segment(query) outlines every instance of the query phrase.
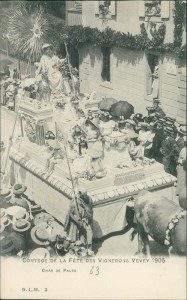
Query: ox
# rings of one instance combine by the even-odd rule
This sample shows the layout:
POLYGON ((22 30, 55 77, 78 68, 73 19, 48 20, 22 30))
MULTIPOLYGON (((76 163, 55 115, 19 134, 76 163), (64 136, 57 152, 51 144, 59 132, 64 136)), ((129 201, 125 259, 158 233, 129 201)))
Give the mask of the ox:
MULTIPOLYGON (((166 245, 168 248, 170 254, 182 256, 187 254, 186 245, 186 212, 178 205, 172 201, 164 197, 154 196, 151 192, 144 191, 138 195, 134 203, 134 211, 136 223, 136 229, 138 233, 138 254, 146 255, 150 255, 150 251, 149 244, 148 235, 161 245, 166 245)), ((134 231, 131 235, 134 236, 134 231)))

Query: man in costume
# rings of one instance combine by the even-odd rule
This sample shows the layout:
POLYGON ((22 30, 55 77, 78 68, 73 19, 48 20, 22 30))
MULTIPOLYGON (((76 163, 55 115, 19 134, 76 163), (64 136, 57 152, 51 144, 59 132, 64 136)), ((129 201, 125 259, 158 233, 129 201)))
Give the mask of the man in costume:
POLYGON ((92 244, 93 230, 92 232, 93 217, 92 202, 90 198, 87 194, 87 191, 82 189, 78 193, 78 197, 75 198, 77 199, 73 199, 70 205, 69 211, 66 217, 64 228, 68 236, 71 240, 73 242, 79 240, 84 243, 84 244, 88 250, 92 250, 92 244))

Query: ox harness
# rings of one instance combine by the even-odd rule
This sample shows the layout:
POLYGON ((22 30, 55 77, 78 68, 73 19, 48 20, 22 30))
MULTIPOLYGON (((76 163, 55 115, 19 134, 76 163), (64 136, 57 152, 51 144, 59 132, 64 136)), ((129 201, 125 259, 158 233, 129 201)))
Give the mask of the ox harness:
POLYGON ((185 216, 187 212, 183 210, 181 210, 179 211, 174 214, 170 216, 170 222, 169 222, 167 227, 166 232, 164 243, 166 246, 170 246, 171 244, 171 230, 174 229, 179 222, 179 220, 185 216))

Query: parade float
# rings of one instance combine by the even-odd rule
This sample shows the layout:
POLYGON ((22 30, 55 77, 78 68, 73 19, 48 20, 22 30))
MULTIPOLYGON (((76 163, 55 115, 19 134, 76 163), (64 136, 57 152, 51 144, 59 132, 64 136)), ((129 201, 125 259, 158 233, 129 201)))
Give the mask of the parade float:
MULTIPOLYGON (((26 196, 39 205, 63 224, 68 210, 71 199, 75 197, 78 189, 84 187, 93 201, 93 226, 94 238, 99 238, 123 229, 127 225, 126 214, 126 206, 129 199, 145 189, 154 193, 165 195, 172 199, 173 187, 176 178, 164 171, 164 166, 154 160, 143 157, 134 160, 128 150, 133 137, 126 131, 116 130, 115 113, 112 118, 106 122, 99 119, 99 115, 101 111, 101 102, 95 90, 89 95, 85 95, 81 98, 75 88, 74 80, 68 56, 67 59, 71 75, 72 86, 70 90, 66 79, 63 83, 63 89, 57 94, 51 84, 54 78, 61 81, 63 77, 59 73, 57 66, 61 61, 55 56, 52 67, 55 74, 46 85, 46 70, 38 81, 39 71, 34 78, 25 78, 20 87, 15 123, 20 121, 21 136, 14 137, 14 123, 12 135, 13 142, 10 148, 9 157, 13 181, 20 182, 27 186, 26 196), (49 134, 53 135, 53 139, 46 139, 49 134), (47 86, 51 86, 49 91, 47 86)), ((27 49, 33 54, 37 54, 38 58, 41 54, 41 50, 44 46, 42 40, 42 28, 46 26, 37 17, 32 29, 29 33, 32 47, 27 49)), ((107 103, 115 105, 117 101, 109 99, 107 103)), ((127 118, 131 116, 132 112, 129 107, 127 118)), ((19 36, 17 36, 15 43, 19 43, 19 36)), ((66 40, 64 36, 64 43, 67 50, 66 40)), ((41 63, 38 70, 43 68, 41 63)), ((52 61, 52 55, 48 61, 52 61)), ((46 49, 50 48, 48 43, 46 49)), ((15 36, 12 37, 14 43, 15 36)), ((106 105, 105 100, 102 105, 106 105)))
MULTIPOLYGON (((84 135, 84 139, 88 139, 88 130, 71 101, 71 97, 64 96, 64 108, 59 110, 55 104, 50 104, 43 106, 38 105, 37 100, 31 101, 29 99, 21 101, 19 109, 19 119, 22 132, 22 136, 14 142, 10 152, 10 158, 15 181, 21 182, 27 186, 26 196, 41 206, 63 224, 68 210, 71 199, 75 196, 74 192, 83 187, 87 190, 93 202, 94 216, 94 237, 99 238, 113 232, 121 230, 128 224, 125 217, 127 200, 139 192, 144 189, 151 191, 155 194, 160 194, 172 197, 173 187, 176 178, 164 171, 164 166, 156 161, 144 157, 143 159, 134 161, 129 154, 128 147, 130 142, 126 138, 126 134, 112 129, 110 134, 103 135, 100 144, 102 147, 102 155, 96 155, 92 158, 92 162, 97 165, 99 159, 102 160, 102 170, 91 174, 88 165, 90 166, 90 157, 88 154, 82 155, 78 152, 78 143, 73 140, 73 148, 68 145, 72 143, 73 132, 76 126, 80 127, 84 135), (47 146, 45 137, 47 132, 53 132, 57 138, 57 145, 54 149, 62 151, 62 156, 55 165, 51 173, 46 176, 47 170, 44 172, 49 155, 49 151, 47 146)), ((95 122, 98 118, 94 110, 91 122, 95 122)), ((84 108, 85 102, 90 100, 80 100, 80 106, 84 108)), ((96 144, 95 152, 99 145, 96 144)), ((88 145, 87 154, 89 150, 89 140, 88 145)))

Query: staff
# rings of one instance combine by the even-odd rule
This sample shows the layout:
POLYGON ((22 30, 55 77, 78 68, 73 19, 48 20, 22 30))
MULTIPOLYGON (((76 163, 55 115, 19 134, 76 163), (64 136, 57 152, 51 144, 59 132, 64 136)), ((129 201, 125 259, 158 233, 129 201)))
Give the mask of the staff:
POLYGON ((17 120, 19 111, 20 101, 19 102, 18 107, 14 121, 12 130, 11 134, 9 138, 9 144, 6 155, 5 160, 4 166, 2 168, 1 173, 4 174, 5 172, 5 171, 7 164, 9 156, 11 145, 12 147, 12 140, 14 133, 17 120))
MULTIPOLYGON (((65 155, 67 162, 69 172, 72 185, 72 187, 74 195, 76 207, 79 218, 80 218, 80 213, 77 202, 77 196, 75 192, 75 188, 73 178, 71 171, 70 165, 68 160, 67 151, 65 143, 66 143, 64 137, 63 138, 63 144, 65 152, 65 155)), ((60 131, 58 124, 55 122, 56 134, 56 138, 58 142, 58 131, 60 131)), ((62 150, 61 147, 60 142, 59 145, 61 150, 62 150)))
POLYGON ((65 34, 64 33, 63 37, 66 51, 67 59, 70 72, 72 82, 73 90, 74 95, 75 95, 75 91, 74 80, 71 67, 69 59, 69 54, 68 53, 66 40, 68 36, 65 34))

